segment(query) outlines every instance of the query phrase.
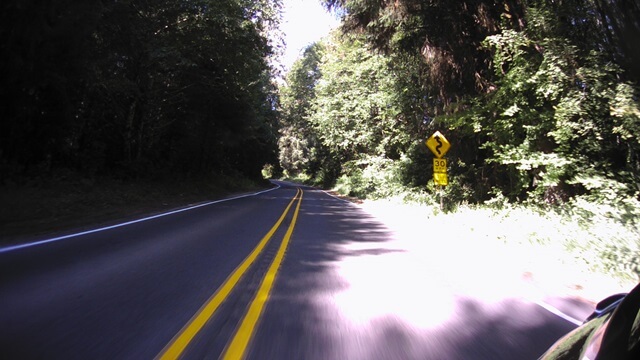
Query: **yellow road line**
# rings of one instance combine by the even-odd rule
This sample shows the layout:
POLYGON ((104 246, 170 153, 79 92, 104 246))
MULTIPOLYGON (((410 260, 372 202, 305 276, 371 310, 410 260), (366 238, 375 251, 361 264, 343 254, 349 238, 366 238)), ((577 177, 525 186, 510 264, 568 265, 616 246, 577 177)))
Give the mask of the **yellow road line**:
POLYGON ((225 351, 223 357, 225 360, 230 359, 243 359, 247 347, 254 333, 256 325, 269 298, 270 293, 278 271, 286 251, 296 223, 302 199, 302 192, 300 195, 293 217, 274 260, 272 262, 269 269, 262 282, 241 324, 237 330, 231 342, 225 351))
POLYGON ((253 250, 216 291, 212 296, 199 310, 162 351, 156 358, 162 360, 177 359, 195 336, 202 328, 211 317, 233 289, 244 274, 264 248, 273 235, 278 229, 288 213, 292 205, 301 193, 299 188, 297 193, 289 203, 279 219, 253 250))

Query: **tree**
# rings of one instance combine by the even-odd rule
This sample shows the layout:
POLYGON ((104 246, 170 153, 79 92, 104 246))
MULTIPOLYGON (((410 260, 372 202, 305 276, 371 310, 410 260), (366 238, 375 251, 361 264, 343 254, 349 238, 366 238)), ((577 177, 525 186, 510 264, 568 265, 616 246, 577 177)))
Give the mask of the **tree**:
POLYGON ((0 32, 3 48, 7 53, 2 67, 7 79, 0 89, 5 101, 0 109, 3 119, 0 149, 0 166, 23 172, 37 171, 42 168, 69 167, 91 174, 120 174, 124 176, 149 176, 162 173, 199 174, 214 172, 235 172, 258 177, 264 162, 274 162, 276 155, 276 96, 270 61, 277 48, 267 35, 278 25, 281 0, 193 0, 140 2, 131 0, 102 2, 90 1, 80 5, 64 0, 52 0, 41 6, 33 2, 9 0, 3 4, 2 16, 8 29, 0 32))
POLYGON ((325 41, 324 54, 319 66, 321 76, 315 87, 315 96, 311 109, 309 120, 327 155, 322 165, 325 174, 330 174, 334 181, 341 175, 343 182, 353 180, 350 191, 354 194, 363 194, 375 188, 379 197, 392 189, 394 184, 400 182, 399 167, 401 163, 396 161, 404 157, 412 139, 412 133, 408 129, 410 122, 400 115, 400 101, 396 91, 399 86, 397 80, 401 75, 392 68, 389 58, 368 48, 362 38, 357 36, 344 36, 335 32, 325 41))
POLYGON ((59 0, 42 3, 35 1, 4 1, 1 6, 0 19, 3 25, 0 31, 0 45, 3 54, 0 64, 3 79, 0 88, 1 103, 0 108, 0 165, 3 175, 14 173, 29 173, 38 169, 49 170, 56 156, 68 148, 64 137, 73 127, 76 105, 75 101, 82 92, 82 61, 85 55, 84 41, 94 31, 96 23, 101 14, 101 3, 97 1, 88 1, 78 4, 68 1, 59 0))
POLYGON ((623 1, 583 0, 554 2, 538 1, 431 1, 403 0, 392 2, 372 0, 325 0, 326 6, 343 11, 345 31, 364 35, 368 45, 389 55, 393 66, 404 71, 415 82, 399 87, 412 90, 409 96, 396 93, 404 119, 414 119, 412 128, 421 133, 436 126, 448 130, 448 136, 458 144, 450 155, 456 157, 454 175, 473 183, 475 200, 485 200, 493 193, 502 193, 511 201, 538 200, 560 203, 580 194, 600 194, 609 183, 620 196, 633 196, 638 175, 637 139, 633 134, 638 125, 637 76, 627 56, 635 51, 626 45, 630 34, 636 34, 639 27, 638 5, 623 1))
POLYGON ((337 156, 346 161, 356 160, 364 154, 384 157, 397 158, 407 140, 407 135, 397 121, 398 111, 395 95, 395 86, 394 77, 390 69, 388 59, 369 50, 361 39, 335 34, 327 44, 326 55, 320 67, 322 76, 316 88, 317 95, 311 120, 316 130, 320 135, 323 142, 337 156))
POLYGON ((364 33, 371 44, 377 49, 393 54, 419 55, 424 63, 423 72, 429 87, 425 89, 429 98, 433 113, 440 113, 447 110, 447 106, 468 95, 491 90, 490 54, 480 46, 486 36, 496 33, 504 24, 510 27, 522 27, 523 5, 520 1, 505 1, 501 2, 477 0, 463 1, 438 1, 402 0, 393 2, 374 0, 325 0, 325 5, 330 8, 341 8, 344 13, 344 30, 364 33))
POLYGON ((295 62, 285 78, 286 85, 281 88, 281 100, 282 114, 280 123, 279 152, 280 166, 290 175, 297 175, 303 172, 315 178, 319 169, 318 162, 318 150, 321 145, 314 130, 309 123, 309 116, 311 112, 311 105, 316 96, 315 91, 317 82, 321 77, 319 66, 323 52, 323 47, 321 43, 314 43, 304 50, 301 58, 295 62))

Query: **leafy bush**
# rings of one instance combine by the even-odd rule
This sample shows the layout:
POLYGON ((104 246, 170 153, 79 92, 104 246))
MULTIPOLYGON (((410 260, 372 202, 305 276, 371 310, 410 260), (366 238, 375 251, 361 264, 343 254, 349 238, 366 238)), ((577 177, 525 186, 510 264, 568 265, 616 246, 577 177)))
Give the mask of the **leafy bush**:
POLYGON ((401 193, 404 189, 402 182, 402 164, 400 162, 377 156, 364 156, 362 159, 348 162, 343 165, 342 176, 337 180, 336 190, 342 193, 352 196, 374 199, 392 197, 401 193))

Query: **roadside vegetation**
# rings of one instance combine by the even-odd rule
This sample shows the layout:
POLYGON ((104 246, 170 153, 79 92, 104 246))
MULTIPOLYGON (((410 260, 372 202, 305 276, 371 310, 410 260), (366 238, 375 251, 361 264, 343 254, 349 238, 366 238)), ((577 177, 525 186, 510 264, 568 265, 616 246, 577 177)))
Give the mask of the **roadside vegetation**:
POLYGON ((277 162, 277 96, 273 80, 277 72, 271 60, 282 46, 277 37, 269 37, 278 27, 280 2, 257 0, 104 1, 88 0, 81 3, 68 1, 6 0, 0 6, 0 46, 3 55, 0 59, 0 238, 58 230, 178 207, 265 185, 260 174, 263 164, 277 162))
POLYGON ((220 175, 213 177, 188 178, 182 177, 158 179, 129 179, 101 177, 88 177, 76 172, 66 171, 59 171, 44 178, 31 178, 20 183, 9 182, 0 187, 0 224, 0 245, 11 243, 26 237, 52 235, 65 231, 85 229, 129 220, 222 198, 235 194, 255 191, 273 186, 266 180, 250 180, 239 174, 220 175))
POLYGON ((116 180, 139 182, 172 179, 188 181, 194 178, 236 176, 258 181, 263 164, 277 161, 277 95, 273 80, 277 70, 271 60, 282 44, 268 35, 278 27, 280 2, 257 0, 108 1, 90 0, 78 4, 66 0, 40 1, 6 0, 0 6, 0 45, 2 49, 0 95, 0 186, 25 185, 33 181, 56 181, 59 173, 75 173, 89 181, 116 180))
MULTIPOLYGON (((431 198, 417 202, 414 196, 410 201, 400 198, 371 200, 367 202, 382 207, 392 207, 395 214, 406 214, 410 212, 418 212, 423 216, 422 231, 433 231, 435 223, 445 227, 443 241, 447 241, 447 237, 467 237, 471 241, 487 242, 502 245, 512 251, 513 255, 528 262, 535 263, 536 268, 552 267, 557 270, 553 264, 562 264, 567 272, 582 272, 584 277, 590 274, 603 275, 621 283, 632 284, 640 282, 640 228, 635 224, 621 221, 619 209, 590 203, 576 204, 559 207, 546 207, 498 202, 479 204, 459 204, 453 209, 442 211, 439 204, 431 198)), ((563 271, 559 269, 557 276, 564 276, 563 271)), ((447 204, 449 200, 445 198, 444 203, 447 204)))
MULTIPOLYGON (((370 0, 324 0, 325 5, 343 15, 343 27, 322 41, 308 47, 289 73, 281 90, 280 165, 285 176, 332 188, 344 194, 365 199, 400 199, 441 212, 439 195, 445 196, 441 216, 464 212, 498 225, 503 221, 520 224, 526 241, 565 252, 566 257, 591 269, 621 278, 640 280, 640 121, 638 49, 631 34, 640 34, 640 7, 619 1, 444 1, 424 2, 409 0, 381 2, 370 0), (432 184, 432 155, 423 142, 438 129, 453 144, 447 155, 449 184, 442 192, 432 184), (526 233, 526 228, 540 229, 526 233)), ((521 241, 520 237, 510 234, 504 242, 521 241)))

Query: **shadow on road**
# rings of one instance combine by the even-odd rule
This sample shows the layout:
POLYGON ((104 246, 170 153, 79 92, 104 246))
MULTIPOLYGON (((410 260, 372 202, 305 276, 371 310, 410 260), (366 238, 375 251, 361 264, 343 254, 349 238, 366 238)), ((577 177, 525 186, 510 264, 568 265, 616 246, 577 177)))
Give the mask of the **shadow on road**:
MULTIPOLYGON (((365 359, 535 359, 559 337, 574 327, 537 306, 516 297, 493 298, 477 297, 465 290, 483 288, 476 277, 469 277, 475 284, 468 286, 459 283, 459 277, 450 278, 442 263, 454 264, 463 271, 475 271, 456 263, 456 254, 436 254, 443 260, 433 265, 411 255, 383 224, 357 207, 317 191, 307 190, 291 245, 249 354, 249 358, 365 359)), ((494 279, 482 279, 490 285, 494 279)))

